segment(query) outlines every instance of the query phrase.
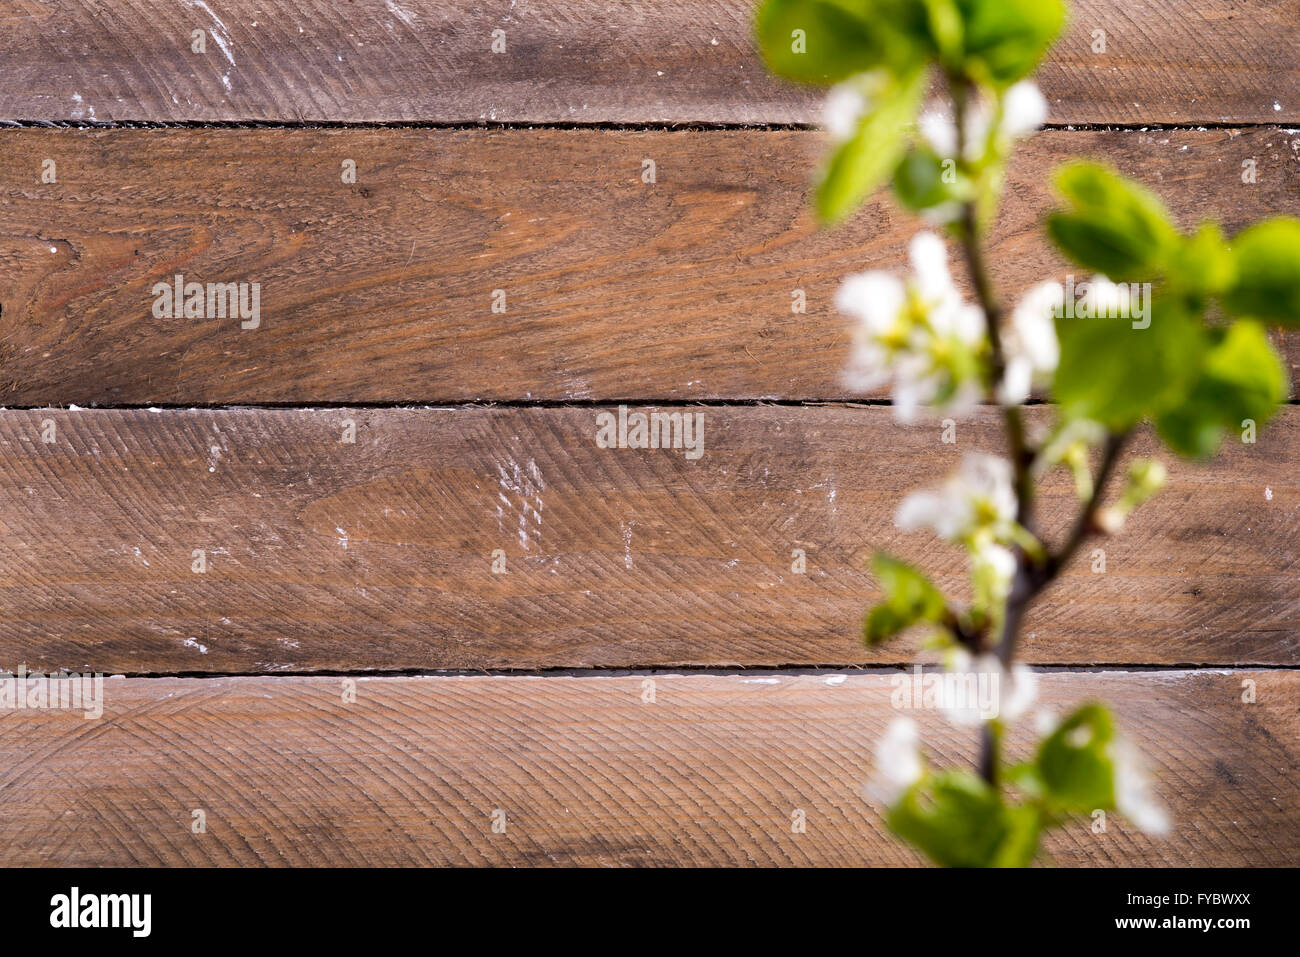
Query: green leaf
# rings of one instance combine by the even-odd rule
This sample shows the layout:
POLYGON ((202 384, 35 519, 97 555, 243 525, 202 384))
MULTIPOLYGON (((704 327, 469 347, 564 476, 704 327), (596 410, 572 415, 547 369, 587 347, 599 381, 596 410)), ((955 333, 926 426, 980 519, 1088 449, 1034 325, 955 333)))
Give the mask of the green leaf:
POLYGON ((973 78, 997 86, 1008 86, 1032 72, 1064 25, 1066 9, 1062 0, 956 0, 964 23, 965 72, 973 78))
POLYGON ((1232 243, 1233 258, 1236 266, 1236 281, 1224 297, 1224 307, 1234 314, 1293 326, 1300 325, 1300 220, 1279 217, 1256 224, 1239 234, 1232 243))
POLYGON ((933 208, 945 203, 957 202, 970 194, 970 182, 957 174, 954 161, 941 158, 926 146, 914 146, 902 159, 895 171, 892 183, 896 197, 905 208, 917 212, 933 208), (952 164, 952 183, 944 183, 944 163, 952 164))
POLYGON ((857 132, 838 147, 832 155, 816 192, 816 210, 823 223, 834 223, 848 216, 894 169, 903 151, 907 124, 914 118, 924 87, 924 73, 918 72, 904 79, 890 81, 873 100, 871 111, 860 121, 857 132))
POLYGON ((930 42, 940 61, 947 68, 956 69, 960 64, 963 54, 963 39, 964 27, 961 13, 955 0, 922 0, 922 4, 925 9, 926 27, 930 42))
POLYGON ((914 845, 941 867, 1025 866, 1031 860, 1037 847, 1039 820, 1034 808, 1005 806, 998 793, 979 777, 968 771, 944 771, 929 777, 915 786, 890 809, 885 821, 893 832, 914 845))
POLYGON ((1270 342, 1263 326, 1251 320, 1239 320, 1226 330, 1211 330, 1215 343, 1205 355, 1199 376, 1192 385, 1186 398, 1157 416, 1156 425, 1161 436, 1173 450, 1186 456, 1207 457, 1215 452, 1225 431, 1242 428, 1243 421, 1249 419, 1261 428, 1290 393, 1286 368, 1270 342))
POLYGON ((871 4, 854 4, 837 0, 766 0, 756 15, 756 29, 759 46, 766 63, 772 71, 789 79, 807 83, 830 84, 882 65, 886 59, 888 34, 881 21, 868 19, 871 4))
POLYGON ((865 624, 864 639, 868 645, 875 645, 920 622, 937 622, 946 616, 947 607, 943 596, 927 578, 911 565, 884 553, 877 553, 872 560, 872 571, 884 594, 883 600, 870 611, 865 624))
POLYGON ((1235 278, 1236 264, 1217 224, 1205 221, 1193 236, 1182 241, 1172 250, 1168 265, 1170 283, 1177 292, 1187 298, 1189 307, 1196 312, 1204 312, 1210 297, 1220 295, 1231 286, 1235 278))
POLYGON ((1181 300, 1157 290, 1146 298, 1145 307, 1149 311, 1147 328, 1133 328, 1134 319, 1115 316, 1069 316, 1068 311, 1055 320, 1061 355, 1054 382, 1054 394, 1070 418, 1090 418, 1119 432, 1177 403, 1186 393, 1199 368, 1202 357, 1209 344, 1207 334, 1196 316, 1188 312, 1181 300))
POLYGON ((1048 233, 1063 253, 1086 268, 1100 272, 1113 280, 1133 280, 1152 281, 1161 274, 1165 258, 1181 239, 1158 198, 1140 186, 1097 164, 1073 163, 1063 168, 1057 175, 1057 188, 1073 205, 1072 211, 1055 213, 1048 217, 1048 233))
POLYGON ((1056 730, 1041 743, 1036 760, 1037 776, 1043 787, 1046 799, 1056 808, 1068 812, 1090 813, 1094 809, 1110 810, 1115 806, 1115 770, 1110 751, 1114 733, 1113 720, 1108 710, 1100 704, 1090 703, 1082 706, 1065 719, 1056 730))
POLYGON ((1005 835, 990 865, 1001 868, 1013 867, 1017 868, 1030 866, 1037 853, 1040 833, 1045 823, 1038 808, 1032 805, 1009 805, 1004 808, 1005 835))

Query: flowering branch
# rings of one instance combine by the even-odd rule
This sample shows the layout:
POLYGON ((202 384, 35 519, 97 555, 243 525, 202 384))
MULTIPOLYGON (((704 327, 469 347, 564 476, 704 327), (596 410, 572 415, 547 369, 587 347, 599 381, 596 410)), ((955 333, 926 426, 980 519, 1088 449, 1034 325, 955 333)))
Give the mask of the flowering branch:
POLYGON ((846 383, 864 392, 890 386, 896 420, 912 424, 932 410, 957 419, 983 401, 1001 405, 1008 457, 971 452, 940 488, 909 493, 894 518, 902 531, 927 530, 965 550, 972 594, 966 605, 953 604, 918 568, 879 552, 871 565, 883 596, 865 618, 863 637, 872 646, 916 627, 928 630, 928 647, 943 650, 951 683, 937 702, 952 722, 983 729, 977 771, 930 768, 920 751, 916 724, 900 717, 879 743, 871 797, 885 806, 888 827, 943 866, 1024 866, 1034 859, 1042 832, 1075 816, 1116 808, 1138 826, 1157 833, 1168 826, 1129 745, 1102 704, 1085 703, 1060 720, 1041 715, 1038 745, 1026 761, 1008 764, 1001 745, 1007 728, 1026 714, 1035 697, 1036 675, 1014 659, 1024 617, 1037 596, 1055 581, 1090 535, 1118 533, 1130 513, 1164 485, 1164 468, 1152 459, 1131 462, 1122 492, 1107 505, 1121 454, 1134 430, 1145 423, 1178 455, 1209 457, 1228 430, 1262 424, 1289 392, 1285 369, 1265 334, 1264 322, 1300 325, 1300 221, 1279 218, 1248 228, 1228 244, 1214 223, 1184 235, 1152 194, 1103 166, 1078 162, 1061 170, 1056 184, 1067 206, 1048 216, 1046 231, 1063 255, 1095 274, 1091 281, 1040 282, 1007 313, 996 296, 981 242, 1001 192, 1006 161, 1016 140, 1042 126, 1047 102, 1028 78, 1063 25, 1064 0, 764 0, 756 22, 761 49, 773 70, 797 81, 832 84, 825 117, 833 147, 816 192, 816 211, 828 224, 846 218, 886 179, 899 203, 960 243, 975 302, 965 302, 950 275, 945 244, 936 232, 919 232, 909 244, 910 276, 871 271, 848 277, 834 298, 838 309, 855 320, 846 383), (1079 510, 1056 551, 1040 541, 1034 511, 1037 482, 1058 466, 1072 474, 1079 510), (1029 436, 1022 406, 1034 390, 1051 390, 1057 422, 1048 434, 1029 436), (946 81, 947 101, 922 106, 931 68, 946 81), (971 692, 990 684, 991 702, 971 692))

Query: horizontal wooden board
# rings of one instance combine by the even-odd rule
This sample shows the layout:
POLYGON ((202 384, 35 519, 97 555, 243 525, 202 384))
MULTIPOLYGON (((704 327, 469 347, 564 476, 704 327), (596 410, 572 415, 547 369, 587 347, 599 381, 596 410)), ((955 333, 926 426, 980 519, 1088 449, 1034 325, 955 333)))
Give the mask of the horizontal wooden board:
MULTIPOLYGON (((865 566, 874 548, 884 548, 920 562, 957 596, 965 591, 962 553, 926 534, 897 532, 892 516, 906 492, 940 481, 965 451, 1001 449, 998 413, 987 409, 958 428, 956 445, 942 444, 938 424, 899 428, 886 407, 866 407, 715 407, 668 410, 703 418, 703 457, 688 460, 686 449, 597 448, 599 408, 374 410, 8 411, 0 416, 0 644, 15 666, 138 674, 358 670, 764 665, 910 661, 909 641, 870 654, 856 643, 863 611, 876 593, 865 566), (356 444, 341 442, 348 420, 356 425, 356 444), (203 550, 206 572, 194 571, 195 550, 203 550), (795 572, 796 549, 806 556, 806 572, 795 572), (497 549, 506 572, 492 572, 497 549)), ((1214 466, 1171 465, 1171 486, 1106 547, 1104 574, 1087 553, 1029 618, 1024 653, 1037 663, 1300 663, 1300 476, 1300 409, 1288 406, 1254 446, 1232 441, 1214 466)), ((1050 476, 1041 513, 1050 535, 1063 530, 1074 510, 1066 476, 1050 476)), ((1031 421, 1045 423, 1044 407, 1032 407, 1031 421)))
MULTIPOLYGON (((254 0, 147 0, 104 7, 68 0, 0 0, 0 58, 7 81, 0 92, 0 119, 113 121, 238 120, 771 123, 809 122, 818 116, 819 93, 779 82, 767 75, 752 46, 752 0, 678 0, 641 4, 580 0, 360 0, 342 7, 319 0, 277 6, 254 0), (204 53, 194 53, 193 30, 204 30, 204 53), (501 30, 506 49, 493 53, 494 31, 501 30)), ((1077 0, 1071 25, 1040 73, 1056 121, 1069 123, 1291 122, 1300 117, 1300 21, 1293 3, 1268 0, 1161 0, 1135 5, 1118 0, 1077 0)))
MULTIPOLYGON (((888 675, 655 676, 651 703, 643 676, 576 678, 503 677, 362 679, 345 705, 340 678, 108 679, 100 721, 64 711, 0 711, 0 864, 13 865, 588 865, 904 865, 918 862, 913 852, 893 839, 861 792, 871 773, 873 745, 893 717, 888 675), (192 833, 193 811, 204 811, 206 833, 192 833), (791 833, 795 810, 805 812, 806 832, 791 833), (505 833, 492 832, 493 812, 504 812, 505 833)), ((1067 866, 1294 866, 1300 863, 1299 674, 1289 671, 1043 674, 1039 701, 1057 715, 1089 698, 1113 703, 1122 729, 1146 753, 1158 797, 1168 806, 1175 828, 1163 839, 1144 836, 1116 814, 1095 834, 1090 819, 1074 821, 1050 837, 1046 862, 1067 866), (1244 681, 1254 682, 1256 703, 1241 702, 1244 681)), ((952 727, 934 712, 913 712, 935 764, 968 764, 975 744, 971 729, 952 727)), ((1009 752, 1023 754, 1029 745, 1017 728, 1009 752)))
MULTIPOLYGON (((819 231, 808 217, 805 193, 821 134, 792 131, 632 132, 610 131, 0 130, 0 312, 0 402, 9 405, 372 402, 449 402, 475 400, 842 398, 847 336, 830 300, 843 276, 866 267, 899 268, 916 223, 881 198, 840 231, 819 231), (179 274, 198 283, 259 283, 259 327, 245 330, 236 318, 155 318, 155 285, 179 274), (357 184, 341 183, 341 162, 357 162, 357 184), (45 159, 55 160, 58 182, 39 182, 45 159), (643 158, 655 160, 657 183, 642 183, 643 158), (791 311, 796 288, 807 295, 807 314, 791 311), (494 290, 503 290, 505 313, 494 312, 494 290)), ((991 257, 1008 291, 1069 270, 1046 246, 1036 225, 1049 205, 1049 170, 1077 154, 1104 157, 1157 188, 1188 227, 1204 216, 1221 218, 1232 231, 1269 214, 1300 211, 1300 134, 1261 128, 1252 131, 1052 132, 1035 137, 1017 156, 991 257), (1241 183, 1242 162, 1257 162, 1257 183, 1241 183)), ((1300 362, 1300 345, 1287 343, 1291 363, 1300 362)))

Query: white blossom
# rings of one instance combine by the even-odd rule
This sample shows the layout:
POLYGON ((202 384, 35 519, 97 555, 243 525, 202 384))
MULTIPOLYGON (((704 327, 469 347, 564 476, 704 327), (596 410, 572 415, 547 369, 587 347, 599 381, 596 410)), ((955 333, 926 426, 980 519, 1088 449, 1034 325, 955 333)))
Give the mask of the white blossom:
POLYGON ((1123 738, 1112 744, 1112 755, 1115 771, 1115 796, 1117 809, 1142 831, 1159 837, 1170 832, 1171 825, 1167 812, 1150 790, 1150 781, 1143 761, 1138 751, 1123 738))
POLYGON ((997 717, 1006 722, 1014 722, 1025 715, 1037 697, 1037 676, 1025 665, 1016 662, 1008 673, 994 655, 986 653, 974 658, 963 649, 957 649, 949 658, 947 669, 956 679, 951 686, 954 695, 944 695, 940 706, 949 721, 958 726, 974 726, 997 717))
POLYGON ((998 400, 1005 405, 1018 404, 1028 398, 1035 379, 1042 379, 1054 372, 1059 362, 1060 351, 1054 320, 1064 298, 1064 289, 1058 282, 1045 282, 1034 287, 1025 294, 1012 312, 1009 325, 1003 335, 1003 346, 1006 359, 1004 375, 998 389, 998 400))
MULTIPOLYGON (((1037 86, 1031 81, 1026 80, 1015 84, 1005 92, 1001 106, 1001 115, 996 132, 1001 138, 1016 139, 1028 135, 1044 123, 1047 117, 1048 106, 1037 86)), ((958 139, 955 121, 945 109, 931 108, 922 113, 918 121, 920 133, 939 157, 956 158, 958 150, 958 139)), ((974 102, 966 111, 963 159, 975 163, 983 157, 991 127, 991 110, 985 101, 974 102)))
POLYGON ((1130 315, 1130 290, 1128 284, 1115 284, 1103 275, 1097 275, 1085 284, 1086 288, 1075 309, 1076 315, 1094 317, 1121 317, 1130 315))
POLYGON ((893 720, 876 746, 873 774, 867 786, 868 797, 886 805, 892 805, 908 791, 923 776, 924 766, 919 750, 919 731, 914 721, 909 718, 899 717, 893 720))
POLYGON ((1038 683, 1037 675, 1027 665, 1018 662, 1013 664, 1010 673, 1010 689, 1000 702, 1001 717, 1008 722, 1014 722, 1023 717, 1037 699, 1038 683))
POLYGON ((1000 126, 1001 131, 1009 137, 1018 138, 1033 132, 1047 120, 1048 104, 1036 84, 1028 80, 1022 80, 1009 88, 1003 96, 1003 113, 1000 126))
MULTIPOLYGON (((956 158, 958 150, 958 139, 955 121, 945 110, 936 108, 923 112, 918 119, 919 131, 936 155, 942 158, 956 158)), ((972 162, 978 160, 982 154, 989 127, 989 112, 980 104, 967 111, 965 126, 965 146, 963 158, 972 162)))
POLYGON ((869 109, 869 102, 855 82, 837 84, 829 91, 823 107, 823 123, 833 142, 842 142, 853 136, 857 129, 859 122, 869 109))
POLYGON ((995 544, 985 544, 976 553, 976 561, 987 570, 992 588, 999 598, 1004 598, 1009 594, 1017 563, 1014 553, 1007 547, 995 544))
POLYGON ((894 416, 901 422, 913 422, 922 406, 938 403, 953 416, 967 413, 980 399, 979 385, 970 374, 957 375, 953 364, 958 352, 976 352, 983 342, 984 318, 981 309, 962 300, 949 271, 946 249, 937 235, 923 231, 914 237, 908 249, 912 272, 907 283, 885 272, 873 271, 848 277, 837 292, 834 302, 839 310, 858 320, 853 329, 853 347, 845 376, 846 386, 863 392, 893 381, 894 416))
POLYGON ((1016 515, 1017 503, 1012 481, 1013 471, 1010 462, 1002 458, 981 453, 967 453, 959 470, 937 490, 924 490, 909 494, 899 506, 895 520, 900 529, 907 531, 929 528, 945 540, 955 541, 971 540, 981 531, 991 540, 1005 538, 1016 515))

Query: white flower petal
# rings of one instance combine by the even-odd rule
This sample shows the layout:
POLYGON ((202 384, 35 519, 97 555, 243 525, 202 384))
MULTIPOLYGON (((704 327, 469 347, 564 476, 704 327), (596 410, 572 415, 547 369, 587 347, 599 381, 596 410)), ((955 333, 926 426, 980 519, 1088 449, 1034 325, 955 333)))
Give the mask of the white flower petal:
POLYGON ((1104 276, 1098 274, 1089 282, 1083 284, 1086 288, 1082 297, 1086 305, 1086 314, 1093 317, 1127 317, 1130 313, 1130 299, 1128 284, 1117 285, 1104 276))
POLYGON ((967 496, 985 501, 1000 520, 1009 521, 1014 518, 1016 510, 1016 499, 1013 487, 1013 469, 1011 463, 1003 458, 983 453, 968 453, 963 460, 959 481, 964 483, 967 496))
POLYGON ((1048 113, 1048 104, 1036 84, 1028 80, 1024 80, 1015 84, 1006 91, 1003 101, 1002 132, 1011 137, 1021 137, 1034 131, 1046 121, 1048 113))
POLYGON ((902 531, 914 531, 927 528, 932 528, 945 519, 945 513, 952 507, 950 501, 944 496, 932 491, 919 491, 908 494, 899 505, 895 515, 895 523, 902 531))
POLYGON ((849 364, 844 371, 842 381, 847 388, 856 392, 869 392, 879 388, 890 380, 889 358, 886 352, 873 343, 862 343, 855 346, 851 352, 849 364))
POLYGON ((946 416, 956 419, 969 417, 980 403, 981 397, 981 391, 978 385, 973 381, 968 380, 959 385, 951 398, 944 405, 942 410, 946 416))
POLYGON ((1150 781, 1141 757, 1133 746, 1121 738, 1112 748, 1115 771, 1116 806, 1122 814, 1143 831, 1158 836, 1167 834, 1171 829, 1171 824, 1165 809, 1150 791, 1150 781))
POLYGON ((1045 282, 1034 287, 1025 294, 1012 313, 1009 350, 1027 358, 1035 371, 1045 373, 1054 371, 1059 361, 1059 345, 1055 328, 1055 314, 1063 302, 1065 289, 1057 282, 1045 282))
POLYGON ((868 787, 869 795, 884 804, 892 805, 921 778, 924 772, 924 767, 919 751, 919 732, 916 723, 908 718, 900 717, 893 720, 876 746, 875 753, 876 758, 872 780, 868 787))
POLYGON ((991 116, 987 105, 981 102, 970 108, 967 113, 964 157, 967 161, 976 162, 983 157, 991 124, 991 116))
POLYGON ((964 304, 954 313, 953 331, 957 338, 969 346, 976 346, 985 338, 987 325, 983 308, 973 304, 964 304))
POLYGON ((988 545, 979 554, 979 559, 988 566, 998 581, 1008 586, 1015 574, 1017 563, 1014 553, 1008 548, 998 545, 988 545))
POLYGON ((1009 682, 1010 688, 1001 695, 1000 708, 1000 717, 1004 720, 1010 722, 1016 721, 1025 715, 1036 699, 1038 687, 1037 675, 1023 663, 1015 663, 1012 668, 1009 682))
POLYGON ((955 297, 955 289, 948 265, 947 250, 939 236, 933 232, 921 231, 913 237, 909 246, 909 257, 915 277, 915 287, 922 300, 931 303, 940 302, 955 297))
POLYGON ((1033 364, 1024 356, 1013 356, 1007 360, 1003 378, 999 384, 997 398, 1000 404, 1007 406, 1017 405, 1027 400, 1030 394, 1033 374, 1033 364))
POLYGON ((842 83, 831 88, 823 105, 823 124, 834 142, 841 142, 853 136, 857 129, 860 119, 868 111, 868 102, 856 84, 850 83, 842 83))
POLYGON ((921 134, 936 154, 942 158, 955 158, 957 151, 957 134, 955 125, 951 117, 937 110, 928 110, 919 117, 918 123, 921 134))
POLYGON ((860 320, 869 334, 879 336, 887 333, 896 321, 905 304, 906 294, 902 281, 888 273, 879 270, 847 276, 836 293, 834 301, 837 310, 860 320))

